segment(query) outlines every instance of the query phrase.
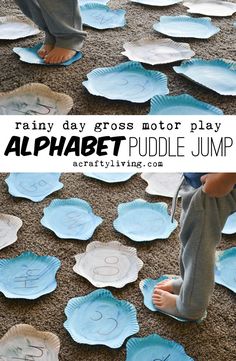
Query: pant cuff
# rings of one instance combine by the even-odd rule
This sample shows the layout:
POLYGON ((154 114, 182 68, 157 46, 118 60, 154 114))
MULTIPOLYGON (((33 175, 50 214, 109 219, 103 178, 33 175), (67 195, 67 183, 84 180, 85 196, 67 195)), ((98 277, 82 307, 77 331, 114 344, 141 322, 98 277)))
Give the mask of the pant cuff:
POLYGON ((62 48, 78 51, 80 51, 81 50, 83 46, 84 40, 85 37, 78 37, 74 38, 56 38, 56 46, 62 48))
POLYGON ((57 42, 56 41, 55 37, 48 32, 45 32, 45 36, 44 43, 47 44, 53 45, 57 42))
POLYGON ((204 318, 205 318, 206 314, 206 310, 194 310, 194 311, 187 307, 183 307, 182 303, 181 302, 180 297, 177 297, 176 302, 176 307, 177 311, 180 316, 181 317, 185 319, 195 321, 199 321, 204 318))

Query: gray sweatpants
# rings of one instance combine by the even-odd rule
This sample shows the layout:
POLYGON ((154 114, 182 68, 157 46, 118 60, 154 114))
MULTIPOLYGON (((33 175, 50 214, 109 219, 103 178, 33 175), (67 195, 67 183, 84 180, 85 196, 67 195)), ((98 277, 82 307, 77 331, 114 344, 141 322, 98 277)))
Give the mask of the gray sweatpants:
POLYGON ((32 20, 39 28, 45 32, 45 43, 50 44, 54 44, 58 47, 72 49, 78 51, 81 49, 84 40, 86 36, 86 32, 82 31, 82 25, 78 0, 14 0, 18 5, 24 14, 32 20))
POLYGON ((180 267, 181 279, 176 283, 176 287, 181 286, 179 295, 177 298, 177 311, 182 317, 190 319, 199 319, 204 315, 214 288, 214 272, 216 247, 221 239, 221 232, 229 215, 236 210, 236 188, 224 197, 218 198, 212 198, 203 192, 202 187, 190 191, 184 194, 182 198, 182 211, 180 223, 181 228, 180 235, 181 246, 180 267))

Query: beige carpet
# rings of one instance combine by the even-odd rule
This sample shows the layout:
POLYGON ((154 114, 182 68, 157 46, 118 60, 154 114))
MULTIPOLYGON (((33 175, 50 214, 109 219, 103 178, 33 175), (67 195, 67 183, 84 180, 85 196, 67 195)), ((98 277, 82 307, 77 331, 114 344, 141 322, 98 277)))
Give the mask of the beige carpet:
MULTIPOLYGON (((65 188, 50 196, 40 203, 34 203, 27 200, 14 198, 8 194, 7 187, 4 181, 6 174, 2 174, 0 178, 0 200, 1 212, 21 217, 23 221, 23 226, 19 233, 19 239, 15 244, 1 251, 1 258, 15 257, 25 250, 30 250, 41 255, 55 255, 62 261, 62 266, 58 273, 58 287, 56 291, 35 301, 9 300, 0 294, 0 335, 4 334, 10 327, 18 323, 28 323, 40 329, 55 332, 61 338, 61 347, 60 360, 67 361, 85 360, 90 361, 95 360, 112 361, 125 360, 125 345, 115 351, 106 347, 79 345, 73 341, 62 325, 65 320, 64 309, 70 298, 89 293, 95 289, 88 281, 73 272, 74 255, 85 251, 87 242, 80 241, 62 240, 58 238, 50 231, 42 227, 40 223, 44 207, 48 205, 53 198, 61 198, 78 197, 86 200, 91 204, 96 214, 102 217, 104 221, 91 239, 106 242, 113 240, 117 240, 128 246, 133 246, 137 248, 139 257, 143 260, 144 266, 139 275, 139 280, 118 290, 110 289, 118 298, 128 300, 136 306, 140 328, 139 337, 155 333, 181 343, 192 358, 199 361, 235 361, 235 295, 225 288, 217 285, 210 305, 206 321, 200 325, 194 324, 183 324, 167 317, 150 311, 144 307, 138 281, 148 277, 155 278, 165 273, 178 274, 178 259, 179 247, 177 229, 168 240, 158 240, 153 242, 136 244, 114 230, 112 224, 117 215, 117 207, 119 203, 141 198, 151 201, 166 201, 165 198, 150 196, 145 193, 146 183, 138 173, 126 183, 111 185, 88 178, 80 174, 63 174, 61 178, 65 188)), ((235 243, 235 236, 225 237, 220 246, 222 249, 232 247, 235 243)))

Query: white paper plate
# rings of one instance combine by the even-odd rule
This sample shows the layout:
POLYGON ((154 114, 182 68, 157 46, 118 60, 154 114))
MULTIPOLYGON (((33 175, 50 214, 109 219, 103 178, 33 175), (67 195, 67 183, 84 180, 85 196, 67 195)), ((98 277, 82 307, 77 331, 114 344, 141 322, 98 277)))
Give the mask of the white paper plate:
POLYGON ((2 249, 14 243, 17 239, 17 233, 20 228, 21 228, 22 224, 22 223, 21 219, 15 216, 6 214, 0 213, 0 249, 2 249))
POLYGON ((128 283, 134 282, 138 277, 138 273, 143 266, 143 262, 138 258, 136 249, 132 247, 127 247, 116 241, 105 243, 96 241, 89 244, 86 249, 86 252, 75 256, 76 263, 73 269, 75 272, 89 280, 95 287, 106 287, 110 286, 120 288, 124 286, 128 283))
POLYGON ((0 39, 3 40, 15 40, 17 39, 35 35, 39 33, 40 33, 40 31, 36 25, 31 21, 27 18, 21 18, 14 16, 3 16, 5 17, 0 17, 0 39))
POLYGON ((19 324, 10 328, 0 341, 0 360, 24 360, 55 361, 59 361, 58 356, 60 348, 60 341, 58 337, 54 334, 49 332, 42 332, 38 331, 33 327, 29 325, 25 324, 19 324))
POLYGON ((139 3, 141 4, 153 6, 163 7, 173 5, 182 2, 182 0, 131 0, 131 2, 139 3))
POLYGON ((184 2, 183 5, 189 8, 188 12, 191 13, 196 14, 200 14, 208 16, 213 16, 220 17, 229 16, 233 15, 236 10, 236 4, 231 2, 228 2, 220 0, 190 0, 184 2))
MULTIPOLYGON (((180 182, 182 175, 182 173, 142 173, 141 176, 148 184, 147 188, 144 190, 148 193, 152 195, 156 195, 166 197, 174 197, 177 188, 180 182)), ((185 190, 183 190, 179 192, 179 197, 180 197, 182 193, 186 192, 186 185, 184 189, 185 190)))
POLYGON ((128 57, 130 60, 137 61, 153 65, 170 63, 185 59, 190 59, 195 54, 187 43, 179 43, 174 41, 170 39, 152 39, 144 38, 137 41, 125 43, 123 46, 125 50, 122 54, 128 57))
POLYGON ((12 91, 0 93, 0 115, 61 115, 68 114, 73 106, 73 101, 71 97, 63 93, 58 93, 53 91, 47 86, 42 84, 36 83, 29 83, 12 91))

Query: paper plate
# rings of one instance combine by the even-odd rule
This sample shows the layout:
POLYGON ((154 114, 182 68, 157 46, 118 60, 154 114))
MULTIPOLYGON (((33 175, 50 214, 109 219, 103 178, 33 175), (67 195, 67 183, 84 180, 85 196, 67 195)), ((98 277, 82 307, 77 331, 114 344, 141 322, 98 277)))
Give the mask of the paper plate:
POLYGON ((21 228, 22 224, 22 223, 21 219, 15 216, 6 214, 0 213, 0 249, 2 249, 14 243, 17 239, 17 233, 20 228, 21 228))
POLYGON ((135 173, 83 173, 85 176, 93 178, 107 183, 114 183, 123 182, 129 180, 135 173))
POLYGON ((160 22, 156 22, 153 26, 155 30, 163 34, 173 37, 185 38, 186 37, 191 38, 206 39, 216 34, 220 31, 220 28, 214 26, 211 22, 211 18, 195 18, 187 16, 160 16, 160 22))
POLYGON ((126 62, 113 67, 101 68, 95 69, 87 75, 89 81, 84 81, 83 84, 91 94, 108 98, 114 100, 124 100, 138 103, 142 103, 147 101, 155 95, 160 94, 168 94, 169 91, 167 85, 167 77, 163 73, 155 71, 147 70, 138 62, 126 62))
POLYGON ((5 182, 6 182, 8 186, 8 190, 10 194, 16 197, 20 197, 29 199, 35 202, 39 202, 52 193, 62 188, 63 184, 59 180, 61 173, 10 173, 10 175, 6 178, 5 182))
POLYGON ((224 251, 218 252, 217 255, 215 270, 215 282, 224 286, 236 293, 236 279, 235 275, 236 269, 236 247, 232 247, 224 251))
POLYGON ((83 24, 94 28, 102 30, 103 29, 107 29, 125 26, 126 23, 125 18, 126 10, 114 10, 105 5, 97 3, 93 3, 89 4, 88 3, 80 7, 82 20, 83 24))
POLYGON ((149 115, 223 115, 223 111, 220 109, 210 104, 201 101, 187 94, 181 94, 183 95, 171 96, 156 96, 151 99, 151 106, 150 110, 149 115))
POLYGON ((73 269, 75 272, 89 280, 95 287, 107 287, 109 286, 118 288, 122 288, 127 284, 135 281, 138 277, 138 273, 143 266, 143 262, 138 258, 136 249, 132 247, 127 247, 116 241, 105 243, 96 241, 89 244, 86 249, 86 252, 75 256, 76 263, 73 269))
POLYGON ((103 220, 99 217, 94 214, 92 208, 89 203, 81 199, 77 198, 73 198, 69 199, 54 199, 48 207, 44 208, 44 215, 41 220, 41 224, 47 228, 53 231, 59 238, 70 239, 87 240, 91 238, 96 228, 101 224, 103 220))
POLYGON ((5 17, 0 17, 0 40, 15 40, 21 38, 32 36, 37 34, 41 32, 40 31, 34 23, 27 18, 21 18, 14 16, 3 16, 5 17))
POLYGON ((229 216, 224 227, 222 231, 223 234, 232 234, 236 233, 236 212, 235 212, 229 216))
POLYGON ((222 95, 236 95, 236 62, 223 59, 206 60, 202 59, 193 59, 193 60, 182 62, 181 66, 175 66, 174 68, 175 72, 184 76, 195 82, 208 88, 222 95))
POLYGON ((114 228, 119 232, 123 234, 134 241, 140 242, 145 241, 149 241, 157 239, 165 239, 169 237, 172 232, 177 226, 177 221, 171 222, 171 217, 168 213, 167 208, 167 204, 163 202, 153 203, 147 202, 141 199, 138 199, 131 202, 123 203, 118 206, 118 217, 113 223, 114 228))
POLYGON ((30 83, 12 91, 0 93, 0 115, 61 115, 68 114, 73 106, 73 101, 71 97, 63 93, 58 93, 53 91, 47 86, 42 84, 36 83, 30 83))
POLYGON ((105 345, 111 348, 117 348, 121 346, 126 338, 138 332, 139 328, 136 311, 135 307, 130 303, 126 301, 121 301, 115 298, 110 291, 103 289, 92 292, 85 296, 73 298, 69 301, 65 309, 67 320, 64 324, 64 326, 70 334, 74 341, 85 344, 94 345, 105 345))
POLYGON ((82 58, 82 54, 81 52, 77 52, 71 59, 63 63, 57 64, 46 64, 44 60, 37 53, 40 48, 41 48, 42 44, 43 43, 40 43, 33 47, 28 48, 24 48, 18 47, 13 48, 13 52, 14 52, 19 56, 21 61, 27 63, 40 65, 49 66, 67 66, 81 59, 82 58))
POLYGON ((195 54, 187 43, 181 43, 175 42, 170 39, 150 39, 144 38, 137 41, 125 43, 123 46, 125 50, 122 54, 128 57, 130 60, 137 61, 153 65, 160 64, 165 64, 185 59, 190 59, 195 54))
POLYGON ((29 325, 25 324, 19 324, 10 328, 0 341, 0 360, 26 360, 55 361, 59 360, 58 356, 60 349, 60 341, 58 337, 54 334, 50 332, 42 332, 38 331, 33 327, 29 325))
POLYGON ((182 2, 182 0, 131 0, 131 2, 138 3, 146 5, 155 6, 163 7, 176 4, 182 2))
POLYGON ((189 0, 191 1, 187 1, 183 2, 183 5, 189 8, 188 12, 191 13, 196 14, 200 14, 210 16, 222 17, 229 16, 233 15, 236 10, 236 4, 232 3, 232 2, 217 0, 189 0))
POLYGON ((130 338, 126 344, 126 348, 127 352, 126 361, 159 361, 157 360, 164 361, 193 361, 193 359, 187 355, 182 345, 173 341, 163 338, 156 334, 152 334, 148 336, 141 338, 130 338))
POLYGON ((0 260, 0 290, 7 298, 28 299, 32 300, 40 297, 43 295, 50 293, 56 289, 57 285, 55 278, 56 273, 60 267, 61 263, 56 257, 46 256, 39 256, 31 252, 25 252, 14 258, 0 260))
MULTIPOLYGON (((148 184, 148 186, 145 190, 148 194, 161 196, 173 198, 180 183, 182 177, 182 173, 141 173, 141 178, 145 180, 148 184)), ((182 193, 181 189, 177 197, 180 197, 182 193)), ((183 192, 187 191, 185 187, 183 192)))
POLYGON ((183 318, 180 318, 160 310, 153 304, 152 299, 153 292, 156 285, 162 281, 171 278, 167 276, 161 276, 161 277, 157 279, 153 279, 149 278, 145 279, 140 282, 139 286, 144 298, 144 305, 150 310, 154 312, 159 312, 168 316, 181 322, 189 322, 189 321, 183 318))

